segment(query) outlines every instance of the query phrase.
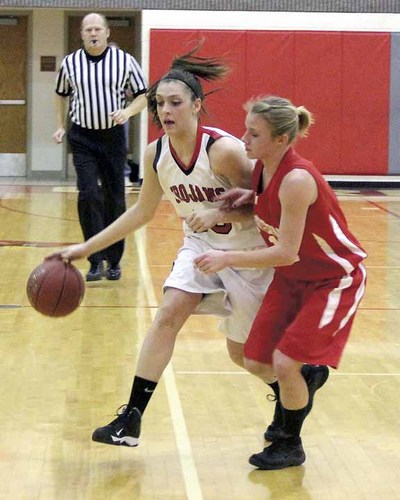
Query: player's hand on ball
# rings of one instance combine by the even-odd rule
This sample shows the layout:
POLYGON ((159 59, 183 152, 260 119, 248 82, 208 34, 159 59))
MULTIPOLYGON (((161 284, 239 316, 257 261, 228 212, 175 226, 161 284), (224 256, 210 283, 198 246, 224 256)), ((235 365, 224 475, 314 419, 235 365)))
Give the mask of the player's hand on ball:
POLYGON ((224 251, 212 250, 200 255, 194 259, 194 263, 195 267, 205 274, 210 274, 215 273, 223 269, 229 265, 227 261, 228 257, 224 251))
POLYGON ((56 259, 60 259, 66 262, 68 262, 86 257, 91 253, 88 251, 85 242, 80 244, 75 244, 53 253, 47 256, 45 260, 56 259))

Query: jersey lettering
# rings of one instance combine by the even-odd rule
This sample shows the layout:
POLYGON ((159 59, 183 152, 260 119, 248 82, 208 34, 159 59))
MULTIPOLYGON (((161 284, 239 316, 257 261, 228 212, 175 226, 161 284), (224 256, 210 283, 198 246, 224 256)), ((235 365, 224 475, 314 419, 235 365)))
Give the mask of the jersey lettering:
POLYGON ((170 191, 174 194, 176 203, 204 202, 202 201, 215 202, 215 197, 225 191, 222 187, 217 188, 199 187, 200 186, 189 184, 188 186, 181 184, 177 186, 177 185, 170 186, 170 191))

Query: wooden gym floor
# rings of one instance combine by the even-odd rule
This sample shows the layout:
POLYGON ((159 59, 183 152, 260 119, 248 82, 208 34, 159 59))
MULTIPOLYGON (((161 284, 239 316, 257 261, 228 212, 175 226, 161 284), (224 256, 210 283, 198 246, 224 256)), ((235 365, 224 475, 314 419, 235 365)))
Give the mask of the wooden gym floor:
MULTIPOLYGON (((351 227, 367 250, 368 285, 340 369, 332 372, 327 385, 317 394, 314 408, 304 426, 303 438, 307 459, 303 466, 274 472, 258 471, 247 463, 249 455, 264 448, 263 432, 272 417, 273 404, 266 401, 267 389, 262 383, 234 366, 226 354, 223 337, 217 332, 217 320, 212 317, 192 317, 179 335, 173 359, 160 383, 144 417, 140 446, 133 449, 102 445, 91 441, 91 430, 112 420, 115 411, 128 397, 139 347, 157 308, 162 285, 181 241, 180 224, 167 202, 163 202, 156 217, 147 228, 129 236, 123 263, 123 276, 120 282, 102 281, 88 284, 82 306, 69 317, 57 319, 43 317, 31 308, 25 294, 25 283, 31 271, 54 247, 81 240, 76 211, 76 191, 72 185, 25 185, 11 181, 0 181, 0 232, 2 284, 0 295, 1 334, 0 459, 0 499, 87 499, 192 500, 321 499, 325 500, 400 499, 400 440, 399 423, 400 395, 400 190, 337 191, 351 227)), ((128 204, 134 204, 137 194, 130 188, 126 189, 128 204)), ((88 263, 80 261, 78 266, 84 274, 88 263)))

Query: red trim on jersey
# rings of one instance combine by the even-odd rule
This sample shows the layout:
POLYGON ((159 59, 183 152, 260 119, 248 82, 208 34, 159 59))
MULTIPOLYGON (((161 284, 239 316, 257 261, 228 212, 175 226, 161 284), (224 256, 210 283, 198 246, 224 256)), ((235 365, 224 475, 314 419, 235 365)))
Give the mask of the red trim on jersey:
POLYGON ((215 140, 216 140, 222 137, 226 137, 227 135, 228 134, 223 135, 218 131, 213 129, 206 126, 200 126, 202 127, 198 127, 203 131, 201 132, 205 133, 215 140))
POLYGON ((215 141, 224 136, 217 131, 211 129, 207 127, 198 126, 196 138, 196 143, 194 151, 191 159, 188 165, 184 164, 173 147, 170 138, 169 141, 169 146, 171 154, 174 160, 181 171, 188 175, 192 172, 195 165, 198 159, 202 143, 203 134, 206 134, 211 137, 215 141))
POLYGON ((185 165, 183 161, 179 157, 177 153, 173 147, 170 138, 169 141, 169 146, 171 154, 180 169, 185 173, 190 173, 193 169, 197 161, 200 151, 202 140, 202 134, 203 132, 202 127, 198 127, 196 138, 196 143, 194 151, 191 159, 188 165, 185 165))

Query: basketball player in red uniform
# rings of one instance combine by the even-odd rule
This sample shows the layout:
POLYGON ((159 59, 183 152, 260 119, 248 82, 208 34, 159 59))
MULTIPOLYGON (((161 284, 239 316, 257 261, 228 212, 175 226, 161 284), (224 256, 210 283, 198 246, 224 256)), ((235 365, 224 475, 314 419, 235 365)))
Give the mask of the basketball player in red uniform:
POLYGON ((349 335, 356 311, 365 290, 366 272, 363 264, 366 254, 348 227, 345 217, 332 190, 313 164, 296 153, 291 145, 298 135, 304 136, 313 122, 311 113, 304 107, 296 107, 289 101, 280 97, 271 96, 247 102, 246 132, 243 137, 248 157, 258 160, 253 175, 253 190, 235 188, 218 197, 225 202, 226 209, 252 203, 259 228, 267 246, 251 252, 210 250, 195 259, 195 265, 207 275, 219 271, 227 266, 259 268, 275 267, 274 277, 254 322, 244 348, 245 368, 273 386, 278 401, 275 422, 280 428, 270 446, 249 458, 250 463, 263 470, 279 469, 302 464, 306 460, 300 433, 305 418, 310 411, 315 390, 322 386, 328 376, 328 366, 337 368, 349 335), (320 379, 310 384, 306 373, 310 364, 320 369, 320 379))

